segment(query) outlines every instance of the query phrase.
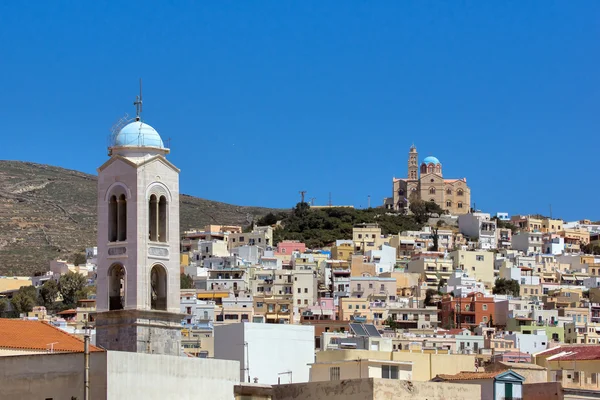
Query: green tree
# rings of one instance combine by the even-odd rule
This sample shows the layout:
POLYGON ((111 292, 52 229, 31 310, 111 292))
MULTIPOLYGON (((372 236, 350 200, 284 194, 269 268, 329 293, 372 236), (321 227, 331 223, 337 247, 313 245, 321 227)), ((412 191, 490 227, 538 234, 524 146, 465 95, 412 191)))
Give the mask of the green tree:
POLYGON ((439 292, 437 290, 433 289, 428 289, 427 288, 424 302, 425 306, 434 306, 435 304, 434 298, 439 295, 439 292))
POLYGON ((193 280, 190 275, 182 273, 180 276, 180 288, 183 289, 192 289, 194 288, 194 284, 193 280))
POLYGON ((8 310, 10 304, 8 300, 4 298, 0 298, 0 317, 2 317, 4 313, 8 310))
POLYGON ((516 297, 520 295, 520 286, 518 282, 514 280, 510 279, 498 278, 495 282, 493 290, 493 294, 498 294, 511 295, 516 297))
POLYGON ((430 201, 424 201, 417 198, 413 196, 409 208, 415 217, 416 221, 421 224, 426 223, 433 214, 437 214, 439 216, 443 215, 445 212, 437 203, 430 201))
POLYGON ((268 214, 261 218, 258 222, 259 222, 259 226, 271 226, 276 224, 278 220, 277 216, 276 215, 272 213, 268 213, 268 214))
POLYGON ((86 280, 84 276, 78 273, 74 272, 69 272, 66 274, 61 276, 59 280, 58 288, 61 295, 63 299, 63 305, 71 307, 75 306, 78 300, 82 298, 86 295, 85 289, 86 285, 86 280))
POLYGON ((398 328, 398 324, 397 321, 394 320, 391 315, 390 315, 384 323, 385 326, 386 324, 389 328, 394 330, 395 332, 398 328))
POLYGON ((33 308, 37 303, 37 297, 38 297, 36 289, 32 286, 23 286, 14 294, 11 300, 12 307, 18 314, 31 312, 33 308))
POLYGON ((433 244, 431 247, 431 251, 439 251, 439 236, 438 232, 439 228, 435 227, 431 227, 433 244))
POLYGON ((77 253, 73 256, 72 263, 75 265, 81 265, 86 264, 87 260, 85 254, 83 253, 77 253))
POLYGON ((40 289, 39 294, 39 304, 44 306, 48 310, 52 310, 59 290, 58 285, 52 278, 44 283, 40 289))

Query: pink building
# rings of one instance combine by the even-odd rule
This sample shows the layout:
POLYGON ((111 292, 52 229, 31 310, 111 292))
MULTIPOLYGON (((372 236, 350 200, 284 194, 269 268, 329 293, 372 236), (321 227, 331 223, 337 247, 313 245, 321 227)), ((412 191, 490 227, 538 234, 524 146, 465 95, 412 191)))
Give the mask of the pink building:
POLYGON ((302 310, 302 314, 301 321, 320 320, 334 320, 335 312, 334 298, 319 298, 317 302, 313 305, 307 307, 302 310))
POLYGON ((291 240, 289 241, 283 241, 278 243, 277 248, 275 255, 290 255, 294 252, 298 252, 303 253, 306 251, 306 246, 304 243, 297 241, 291 240))

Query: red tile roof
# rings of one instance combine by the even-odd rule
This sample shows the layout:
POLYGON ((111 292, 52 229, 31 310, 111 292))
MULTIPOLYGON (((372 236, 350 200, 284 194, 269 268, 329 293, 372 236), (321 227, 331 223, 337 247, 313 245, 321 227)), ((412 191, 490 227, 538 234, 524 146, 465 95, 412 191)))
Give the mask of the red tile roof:
POLYGON ((549 361, 595 360, 600 360, 600 345, 561 345, 536 354, 536 357, 544 355, 547 358, 554 356, 557 356, 549 361))
POLYGON ((472 380, 487 379, 491 379, 502 373, 503 373, 507 370, 500 370, 502 371, 486 372, 481 372, 461 371, 460 373, 452 375, 446 374, 439 374, 435 377, 441 379, 448 381, 459 380, 472 380))
MULTIPOLYGON (((56 352, 83 352, 84 348, 83 341, 75 336, 53 326, 47 322, 0 318, 0 348, 19 350, 40 350, 44 351, 52 348, 56 352)), ((90 352, 99 352, 104 350, 97 347, 90 345, 90 352)))

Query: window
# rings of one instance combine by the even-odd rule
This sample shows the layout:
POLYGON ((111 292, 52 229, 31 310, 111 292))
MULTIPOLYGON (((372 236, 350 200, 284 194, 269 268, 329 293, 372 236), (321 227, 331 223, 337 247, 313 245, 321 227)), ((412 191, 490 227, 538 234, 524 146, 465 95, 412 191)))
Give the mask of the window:
POLYGON ((301 288, 297 288, 298 295, 299 294, 301 293, 301 288))
POLYGON ((483 304, 482 307, 482 308, 484 311, 487 310, 487 304, 483 304))
POLYGON ((432 195, 436 193, 436 189, 433 187, 432 186, 429 190, 429 194, 433 194, 432 195))
POLYGON ((447 207, 451 207, 452 206, 452 202, 451 201, 447 201, 446 204, 447 207))
POLYGON ((457 207, 458 208, 463 208, 463 203, 462 202, 458 202, 457 207))
POLYGON ((382 378, 385 379, 398 379, 399 377, 398 366, 392 365, 382 365, 382 378))
POLYGON ((598 378, 598 374, 596 373, 592 373, 591 376, 591 381, 592 385, 597 385, 598 378))
POLYGON ((330 380, 333 381, 340 380, 340 367, 330 367, 329 372, 330 370, 330 380))
POLYGON ((457 196, 463 196, 463 191, 462 189, 458 189, 457 192, 457 196))
POLYGON ((301 299, 298 299, 297 302, 298 305, 301 305, 301 299))
POLYGON ((476 257, 476 261, 484 261, 484 255, 477 255, 476 257))
POLYGON ((304 293, 308 293, 308 288, 305 288, 304 291, 304 293))
POLYGON ((446 191, 447 196, 448 195, 451 195, 452 193, 452 191, 449 187, 446 191))

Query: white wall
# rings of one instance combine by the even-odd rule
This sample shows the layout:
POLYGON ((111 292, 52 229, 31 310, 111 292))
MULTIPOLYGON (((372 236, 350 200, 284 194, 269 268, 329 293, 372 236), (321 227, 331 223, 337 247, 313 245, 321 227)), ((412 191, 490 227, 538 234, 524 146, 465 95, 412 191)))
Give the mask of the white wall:
MULTIPOLYGON (((283 372, 292 371, 292 383, 309 382, 309 364, 314 362, 314 327, 309 325, 268 324, 240 323, 216 326, 214 335, 215 339, 214 352, 216 359, 240 360, 241 368, 248 366, 251 380, 258 377, 258 383, 265 384, 276 384, 281 376, 281 383, 290 383, 290 374, 277 375, 283 372), (243 345, 247 342, 247 348, 243 345)), ((239 370, 240 380, 247 381, 248 373, 244 370, 239 370)))
POLYGON ((238 383, 239 371, 239 363, 234 361, 169 356, 165 355, 154 355, 124 352, 107 352, 107 400, 143 399, 147 400, 178 399, 178 400, 203 398, 232 400, 234 397, 233 386, 238 383))
POLYGON ((504 338, 510 340, 512 340, 515 344, 515 348, 524 353, 533 354, 541 351, 547 349, 548 342, 548 338, 546 334, 528 334, 514 333, 516 334, 505 335, 504 338))

